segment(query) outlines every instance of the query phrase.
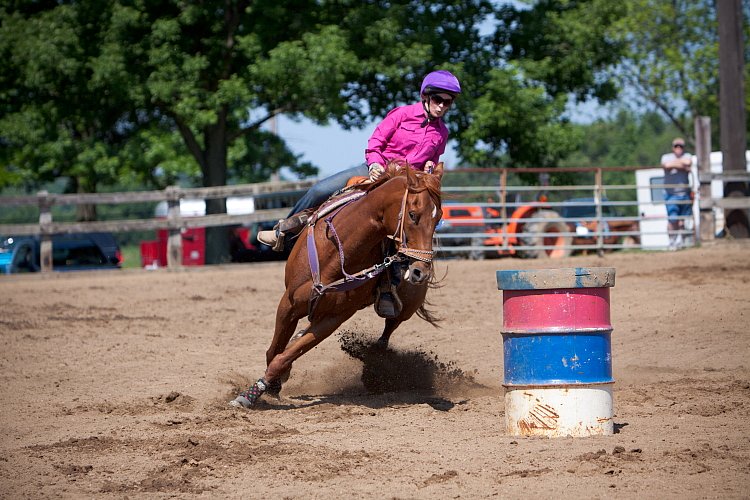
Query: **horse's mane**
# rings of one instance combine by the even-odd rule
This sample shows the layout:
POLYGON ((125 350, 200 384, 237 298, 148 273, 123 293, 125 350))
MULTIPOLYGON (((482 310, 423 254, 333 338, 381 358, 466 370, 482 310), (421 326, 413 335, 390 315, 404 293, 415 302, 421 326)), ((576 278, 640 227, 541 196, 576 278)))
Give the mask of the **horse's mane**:
POLYGON ((357 187, 366 191, 374 189, 395 177, 406 177, 408 169, 414 175, 421 180, 420 185, 409 190, 416 193, 427 190, 436 206, 441 207, 441 198, 440 179, 436 176, 428 174, 424 172, 412 169, 409 163, 405 161, 390 161, 385 168, 385 172, 375 182, 361 184, 357 187))

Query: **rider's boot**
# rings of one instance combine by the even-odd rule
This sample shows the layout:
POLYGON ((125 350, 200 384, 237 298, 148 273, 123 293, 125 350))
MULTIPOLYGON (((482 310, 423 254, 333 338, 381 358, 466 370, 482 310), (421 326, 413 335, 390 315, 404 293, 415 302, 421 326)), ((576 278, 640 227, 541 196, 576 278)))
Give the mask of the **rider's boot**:
POLYGON ((396 292, 396 288, 401 279, 393 277, 390 269, 387 269, 385 273, 381 275, 376 293, 375 311, 381 317, 388 319, 397 317, 401 312, 403 305, 396 292))
POLYGON ((285 244, 285 238, 288 233, 295 234, 307 223, 308 215, 304 213, 300 214, 296 214, 286 219, 282 219, 276 224, 272 230, 258 231, 257 238, 260 243, 271 246, 274 251, 280 252, 284 250, 285 244))

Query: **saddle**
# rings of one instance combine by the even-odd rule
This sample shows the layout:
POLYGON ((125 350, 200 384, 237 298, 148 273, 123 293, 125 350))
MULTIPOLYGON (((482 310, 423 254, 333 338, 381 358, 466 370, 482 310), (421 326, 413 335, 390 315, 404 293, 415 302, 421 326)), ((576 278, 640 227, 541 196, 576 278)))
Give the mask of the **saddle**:
POLYGON ((369 182, 369 178, 365 176, 354 176, 347 181, 346 186, 335 193, 317 209, 308 209, 284 219, 280 220, 277 226, 278 231, 287 235, 296 236, 305 225, 313 224, 323 217, 337 208, 357 199, 365 193, 362 191, 351 191, 351 188, 365 182, 369 182))

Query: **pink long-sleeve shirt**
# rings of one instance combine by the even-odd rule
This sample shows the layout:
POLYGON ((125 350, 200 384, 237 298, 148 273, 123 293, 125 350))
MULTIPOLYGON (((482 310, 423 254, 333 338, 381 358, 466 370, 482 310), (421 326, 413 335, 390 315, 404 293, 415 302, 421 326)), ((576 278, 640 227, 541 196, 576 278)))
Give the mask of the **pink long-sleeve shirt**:
POLYGON ((425 163, 429 161, 438 162, 440 156, 444 153, 449 134, 448 130, 441 118, 430 122, 424 127, 420 126, 426 117, 421 103, 416 103, 395 108, 389 112, 376 128, 369 140, 365 152, 366 164, 378 163, 385 165, 390 161, 405 160, 415 169, 424 170, 425 163))

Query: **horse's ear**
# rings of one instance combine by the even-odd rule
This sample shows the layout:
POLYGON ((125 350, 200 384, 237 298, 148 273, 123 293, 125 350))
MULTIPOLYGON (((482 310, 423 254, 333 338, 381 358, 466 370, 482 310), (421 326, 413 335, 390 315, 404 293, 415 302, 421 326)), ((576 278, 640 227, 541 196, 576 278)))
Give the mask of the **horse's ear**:
POLYGON ((439 162, 434 168, 432 174, 436 176, 441 180, 444 172, 444 162, 439 162))

